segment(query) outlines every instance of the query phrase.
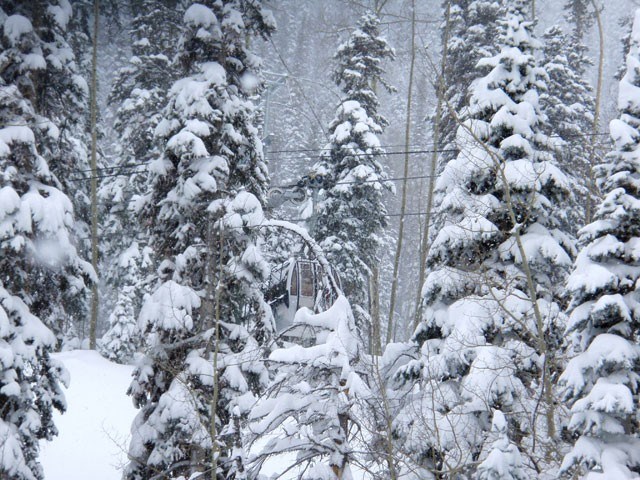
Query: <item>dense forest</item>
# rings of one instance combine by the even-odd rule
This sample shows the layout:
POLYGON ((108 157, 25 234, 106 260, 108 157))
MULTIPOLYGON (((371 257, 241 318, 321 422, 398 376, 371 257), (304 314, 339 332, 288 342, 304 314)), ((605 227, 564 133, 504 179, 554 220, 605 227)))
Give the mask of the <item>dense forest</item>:
POLYGON ((119 470, 122 480, 392 479, 414 480, 640 479, 640 3, 625 0, 0 0, 0 480, 68 480, 48 476, 40 461, 41 446, 57 436, 57 413, 73 414, 64 390, 74 380, 61 359, 64 352, 93 350, 110 362, 133 366, 126 396, 138 410, 126 441, 127 463, 119 470))

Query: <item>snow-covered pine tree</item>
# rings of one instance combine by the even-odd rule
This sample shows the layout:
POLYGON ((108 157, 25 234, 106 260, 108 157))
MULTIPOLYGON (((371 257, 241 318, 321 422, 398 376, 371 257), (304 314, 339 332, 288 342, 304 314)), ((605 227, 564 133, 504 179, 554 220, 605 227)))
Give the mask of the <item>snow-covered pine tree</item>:
POLYGON ((508 435, 508 423, 504 415, 501 411, 497 410, 493 413, 493 417, 490 437, 493 437, 493 442, 491 450, 478 467, 474 479, 477 480, 525 480, 529 478, 525 473, 522 467, 522 462, 521 455, 516 445, 510 442, 508 435))
POLYGON ((564 34, 558 25, 550 28, 544 33, 543 64, 549 78, 547 91, 540 97, 549 121, 549 131, 563 139, 556 149, 564 170, 571 173, 574 185, 576 201, 572 202, 572 207, 567 209, 570 213, 569 222, 570 232, 575 235, 580 225, 584 224, 586 200, 590 194, 591 147, 584 134, 592 129, 595 103, 591 86, 585 78, 585 72, 592 62, 586 55, 586 47, 581 43, 576 44, 575 32, 570 36, 564 34), (569 51, 565 46, 570 44, 576 46, 569 51))
POLYGON ((594 16, 589 10, 592 5, 591 0, 567 0, 564 6, 565 14, 565 18, 572 27, 571 36, 571 43, 572 47, 568 53, 572 59, 579 60, 576 64, 572 65, 575 71, 580 75, 584 73, 585 64, 582 59, 586 55, 587 49, 584 43, 588 30, 592 25, 594 21, 594 16))
POLYGON ((442 116, 439 120, 440 142, 434 148, 448 150, 439 155, 439 164, 443 166, 457 155, 455 137, 458 126, 456 120, 451 114, 450 109, 461 115, 468 102, 467 91, 477 76, 476 64, 481 59, 497 53, 494 40, 498 37, 498 19, 505 13, 500 1, 486 0, 444 0, 443 7, 445 13, 449 7, 449 22, 443 24, 441 37, 443 42, 448 38, 446 49, 447 58, 442 85, 444 86, 443 99, 445 103, 442 116))
MULTIPOLYGON (((397 378, 410 388, 416 380, 421 390, 411 390, 395 425, 402 447, 423 468, 436 472, 469 471, 482 450, 490 425, 492 408, 502 410, 509 418, 515 441, 521 447, 531 448, 535 405, 527 389, 539 389, 541 379, 547 379, 552 366, 545 364, 545 356, 552 356, 560 341, 562 322, 558 291, 571 265, 572 239, 558 227, 565 225, 559 208, 572 190, 569 178, 561 172, 549 150, 551 142, 544 133, 546 119, 539 102, 540 92, 544 90, 546 74, 535 62, 539 42, 532 35, 532 22, 526 21, 530 8, 529 1, 510 2, 506 18, 500 21, 499 55, 482 59, 478 66, 489 73, 473 82, 468 110, 457 132, 456 144, 460 154, 445 165, 435 187, 442 193, 438 213, 444 221, 434 240, 428 256, 429 273, 423 288, 423 319, 413 337, 414 359, 399 370, 397 378)), ((538 415, 548 421, 546 431, 554 438, 553 400, 548 389, 538 415)), ((392 363, 408 351, 393 345, 385 362, 392 363)))
MULTIPOLYGON (((3 5, 4 15, 14 19, 5 30, 3 40, 3 49, 0 60, 2 77, 6 84, 17 86, 23 98, 29 103, 36 120, 30 126, 34 134, 35 147, 50 167, 55 178, 54 185, 66 193, 71 184, 64 184, 59 178, 70 179, 70 169, 81 165, 73 162, 81 162, 84 149, 80 121, 86 82, 75 73, 74 57, 65 40, 66 25, 69 21, 71 9, 67 1, 58 2, 7 2, 3 5), (15 18, 23 18, 19 23, 15 18)), ((83 281, 77 282, 78 278, 84 275, 87 280, 90 270, 77 269, 61 270, 51 275, 46 282, 57 285, 59 301, 38 300, 40 289, 32 293, 31 309, 56 335, 59 347, 68 331, 73 331, 74 324, 83 321, 82 313, 86 291, 83 281)), ((82 232, 82 219, 76 222, 74 217, 74 236, 82 232)), ((73 191, 82 192, 74 186, 73 191)), ((45 289, 51 293, 55 288, 45 289)), ((74 203, 74 216, 77 211, 74 203)))
POLYGON ((130 393, 141 410, 132 427, 131 460, 124 477, 131 480, 143 480, 162 473, 163 478, 178 479, 201 471, 199 478, 244 478, 244 455, 238 422, 243 419, 256 394, 267 385, 268 375, 262 360, 273 333, 273 318, 259 288, 268 271, 260 251, 263 216, 261 205, 265 195, 268 180, 251 97, 260 90, 259 59, 247 49, 247 38, 268 36, 274 28, 273 18, 260 1, 214 0, 191 4, 183 14, 184 28, 176 58, 179 79, 170 89, 164 115, 155 132, 166 143, 162 156, 150 163, 150 184, 139 214, 149 220, 148 233, 158 264, 159 282, 140 312, 139 325, 148 338, 147 350, 134 373, 130 393))
POLYGON ((563 472, 576 478, 572 471, 577 468, 577 475, 587 479, 625 479, 638 478, 640 474, 640 435, 638 395, 640 391, 640 252, 640 218, 638 178, 640 174, 640 9, 635 16, 626 64, 626 72, 620 83, 618 102, 621 116, 610 123, 611 136, 615 144, 614 150, 596 171, 600 188, 605 195, 596 213, 594 221, 581 230, 580 239, 582 247, 567 285, 572 295, 568 333, 577 356, 570 361, 559 380, 566 389, 566 398, 572 403, 570 429, 578 438, 562 465, 563 472))
POLYGON ((136 203, 144 193, 145 179, 144 170, 150 160, 159 157, 162 145, 153 134, 161 119, 167 93, 175 76, 171 62, 177 47, 175 39, 178 35, 179 13, 174 0, 136 0, 130 6, 133 17, 131 30, 132 56, 127 64, 117 72, 109 99, 110 103, 118 105, 114 128, 119 138, 115 150, 115 163, 106 172, 98 193, 105 210, 102 222, 102 271, 106 286, 103 298, 103 309, 109 313, 109 328, 102 340, 101 351, 110 358, 125 362, 140 344, 134 327, 143 299, 141 292, 148 292, 150 248, 145 239, 143 222, 138 221, 136 203), (123 331, 130 332, 125 339, 120 335, 123 331))
POLYGON ((33 94, 32 102, 36 112, 49 118, 60 130, 59 138, 39 146, 40 153, 48 159, 52 171, 59 179, 62 184, 63 190, 72 200, 82 237, 88 237, 89 207, 89 181, 79 182, 72 179, 83 178, 79 172, 86 174, 88 167, 88 103, 89 91, 87 82, 80 72, 74 51, 69 42, 70 33, 68 28, 72 21, 72 7, 68 0, 35 0, 28 2, 16 2, 15 13, 23 14, 32 21, 45 61, 44 67, 33 80, 33 94))
POLYGON ((135 353, 141 349, 142 342, 142 338, 139 330, 137 324, 133 301, 136 297, 136 289, 132 286, 126 286, 122 288, 122 294, 118 295, 116 303, 108 319, 108 328, 98 343, 99 350, 104 357, 116 362, 125 364, 130 362, 134 359, 135 353))
POLYGON ((344 95, 329 129, 330 141, 313 170, 311 175, 322 179, 322 191, 311 226, 312 233, 321 245, 329 260, 341 277, 345 294, 355 306, 367 309, 368 283, 371 266, 379 262, 379 250, 383 242, 383 233, 387 224, 383 193, 391 187, 383 180, 387 177, 382 164, 384 153, 378 137, 387 125, 386 119, 378 113, 379 104, 375 89, 376 84, 393 91, 383 77, 383 61, 394 58, 394 52, 379 32, 379 20, 375 14, 369 13, 361 18, 358 26, 338 49, 334 57, 337 62, 332 78, 342 90, 344 95))
POLYGON ((269 359, 278 372, 266 395, 252 408, 250 430, 256 439, 272 438, 255 456, 251 471, 252 478, 259 474, 264 462, 275 456, 280 471, 300 472, 301 478, 317 480, 351 479, 351 465, 357 454, 352 443, 353 402, 355 398, 369 395, 369 391, 360 375, 362 347, 350 304, 344 296, 340 296, 331 308, 316 315, 306 307, 297 312, 294 323, 312 329, 319 340, 316 345, 309 347, 297 345, 272 351, 269 359), (289 452, 296 452, 295 458, 291 459, 289 452))
POLYGON ((591 87, 585 78, 585 70, 591 63, 585 54, 586 48, 581 44, 576 45, 571 37, 567 36, 557 25, 545 31, 543 38, 544 43, 542 64, 548 74, 547 91, 541 95, 541 102, 548 118, 549 132, 563 140, 556 145, 558 160, 565 172, 569 172, 577 189, 574 193, 574 199, 565 208, 569 212, 567 230, 575 235, 579 227, 584 224, 585 210, 590 182, 590 146, 583 134, 592 130, 595 105, 591 87), (575 45, 576 48, 566 49, 568 44, 575 45))
POLYGON ((50 120, 36 113, 30 100, 22 93, 31 94, 32 81, 44 68, 45 60, 32 24, 28 18, 18 14, 8 15, 0 8, 3 50, 0 54, 0 130, 0 358, 0 433, 0 477, 9 480, 42 480, 43 472, 38 460, 39 440, 52 438, 57 432, 52 417, 54 408, 64 412, 65 402, 60 384, 69 381, 63 367, 49 356, 58 343, 55 336, 42 320, 57 326, 65 321, 65 300, 84 291, 86 277, 93 275, 91 267, 79 258, 73 244, 74 220, 71 200, 59 190, 60 183, 49 169, 46 159, 38 153, 37 146, 56 139, 60 132, 50 120), (51 137, 45 141, 39 138, 45 135, 51 137))
POLYGON ((116 296, 116 300, 108 319, 108 328, 99 343, 99 350, 107 358, 120 363, 127 363, 132 361, 136 352, 140 351, 143 342, 140 330, 138 328, 136 319, 140 309, 140 297, 146 293, 146 286, 141 279, 144 275, 140 272, 149 269, 151 263, 149 249, 140 247, 137 242, 133 241, 129 248, 115 258, 116 268, 113 268, 113 272, 119 274, 118 278, 120 286, 116 296))

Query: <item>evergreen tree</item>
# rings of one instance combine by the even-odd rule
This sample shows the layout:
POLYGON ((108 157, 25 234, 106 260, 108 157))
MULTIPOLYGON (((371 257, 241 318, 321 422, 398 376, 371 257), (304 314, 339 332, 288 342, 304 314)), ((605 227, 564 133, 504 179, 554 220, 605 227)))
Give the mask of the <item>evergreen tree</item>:
POLYGON ((548 75, 547 91, 540 96, 550 126, 554 129, 550 132, 562 139, 556 143, 557 156, 565 171, 570 172, 574 183, 578 188, 574 193, 576 198, 570 203, 571 207, 566 209, 569 213, 567 230, 575 235, 580 225, 584 223, 585 208, 589 194, 590 174, 590 149, 589 142, 585 140, 584 134, 592 129, 595 105, 591 87, 584 78, 586 69, 591 63, 584 54, 585 50, 584 45, 578 44, 575 49, 567 49, 566 45, 573 44, 573 37, 566 36, 558 26, 546 30, 543 37, 544 43, 542 63, 548 75))
POLYGON ((149 249, 141 249, 135 241, 129 248, 120 254, 117 260, 117 268, 113 270, 119 275, 120 288, 117 294, 115 306, 108 318, 108 328, 99 343, 100 352, 107 358, 120 363, 127 363, 133 360, 135 353, 139 351, 142 345, 142 338, 136 320, 139 309, 139 298, 142 292, 146 292, 146 287, 141 279, 144 275, 139 270, 147 270, 151 262, 149 249))
MULTIPOLYGON (((398 370, 398 379, 412 386, 417 380, 422 388, 408 392, 406 403, 395 424, 399 439, 418 464, 434 472, 468 471, 482 450, 490 423, 491 409, 500 409, 508 416, 515 441, 521 448, 530 448, 534 441, 530 433, 541 429, 532 423, 535 408, 527 389, 540 389, 540 380, 546 378, 554 367, 544 362, 560 344, 558 324, 563 324, 558 292, 571 264, 572 240, 560 227, 566 224, 560 209, 572 187, 570 180, 558 168, 549 150, 551 142, 544 133, 546 120, 538 98, 545 86, 546 74, 535 62, 539 42, 532 37, 532 22, 526 21, 530 6, 527 1, 510 2, 506 17, 500 23, 500 54, 480 60, 479 67, 489 72, 472 83, 470 104, 456 135, 458 156, 447 163, 435 186, 442 196, 438 209, 444 225, 437 233, 428 256, 429 273, 423 288, 423 319, 412 339, 415 359, 398 370)), ((386 363, 391 363, 407 351, 394 346, 386 363)), ((542 407, 552 436, 552 410, 546 411, 542 407)))
POLYGON ((132 56, 127 64, 117 72, 109 99, 110 103, 119 105, 116 114, 114 129, 118 136, 114 165, 102 171, 105 177, 100 187, 99 196, 105 208, 102 223, 102 269, 106 287, 102 302, 104 311, 111 312, 109 319, 109 330, 103 339, 102 350, 109 357, 124 360, 114 349, 130 357, 139 341, 135 341, 134 324, 144 298, 139 289, 148 294, 151 272, 149 259, 151 248, 144 235, 145 227, 138 219, 137 204, 144 194, 145 178, 144 170, 150 161, 160 155, 161 145, 153 134, 162 117, 162 110, 166 104, 167 93, 175 76, 171 62, 176 50, 175 38, 178 34, 179 13, 174 0, 139 0, 131 3, 133 17, 131 30, 132 56), (131 332, 132 345, 126 346, 119 334, 123 331, 131 332))
POLYGON ((443 166, 457 155, 457 146, 455 141, 457 122, 450 110, 462 115, 468 102, 467 91, 477 76, 476 63, 483 58, 496 54, 495 41, 499 33, 498 21, 504 11, 500 1, 484 0, 445 0, 442 5, 445 12, 449 11, 448 25, 445 17, 442 27, 441 41, 446 45, 446 58, 444 76, 441 80, 442 85, 437 85, 437 89, 443 89, 442 93, 445 104, 442 118, 438 119, 440 123, 440 142, 436 149, 448 150, 439 155, 439 164, 443 166))
POLYGON ((38 147, 59 138, 60 132, 49 119, 36 113, 32 103, 35 77, 42 73, 46 63, 39 39, 30 20, 21 14, 8 15, 0 7, 0 20, 2 24, 2 51, 0 55, 0 204, 0 403, 0 441, 2 453, 0 457, 0 477, 9 480, 43 480, 43 472, 38 460, 39 440, 52 438, 57 432, 53 419, 53 408, 64 411, 65 402, 60 383, 68 383, 67 372, 49 355, 56 347, 56 337, 43 321, 50 325, 61 325, 65 320, 65 302, 86 290, 85 282, 93 273, 90 266, 79 258, 72 242, 74 230, 73 208, 70 199, 59 189, 60 183, 50 170, 46 159, 39 154, 38 147))
POLYGON ((594 21, 594 17, 589 10, 591 4, 591 0, 567 0, 564 6, 565 14, 565 18, 572 27, 570 38, 572 47, 568 53, 572 59, 579 60, 572 66, 579 75, 585 74, 585 65, 582 60, 586 54, 587 49, 584 43, 588 30, 592 25, 594 21))
POLYGON ((385 156, 378 137, 388 122, 378 113, 379 103, 374 89, 377 83, 392 91, 383 77, 382 61, 394 58, 394 52, 379 34, 379 20, 374 14, 367 14, 361 20, 357 29, 353 31, 346 42, 339 47, 335 57, 337 64, 332 77, 344 94, 344 99, 338 108, 329 130, 330 142, 325 148, 319 162, 313 168, 312 176, 322 178, 322 193, 312 225, 312 232, 321 245, 331 263, 341 275, 345 293, 355 305, 362 307, 367 305, 367 280, 371 267, 379 261, 379 251, 383 242, 383 231, 387 224, 383 193, 390 188, 384 181, 386 175, 381 162, 385 156))
POLYGON ((596 170, 599 184, 605 196, 596 213, 594 221, 582 229, 580 239, 582 247, 567 285, 572 295, 568 333, 577 356, 570 361, 560 379, 566 390, 566 398, 572 403, 569 429, 579 438, 565 459, 561 470, 567 474, 576 467, 588 479, 624 479, 637 478, 640 471, 640 429, 637 421, 640 410, 637 400, 640 388, 640 312, 638 308, 640 297, 640 270, 637 247, 640 237, 640 220, 638 179, 640 164, 640 11, 636 11, 626 64, 626 72, 620 83, 618 102, 621 116, 610 123, 611 134, 616 146, 605 163, 596 170))
POLYGON ((138 324, 148 337, 147 351, 136 368, 129 392, 141 410, 132 428, 131 459, 124 478, 142 480, 161 473, 164 478, 178 478, 202 471, 200 478, 244 478, 244 452, 239 425, 256 395, 265 387, 269 377, 261 359, 273 333, 273 319, 258 287, 269 272, 260 252, 263 202, 268 179, 251 98, 260 89, 259 59, 247 50, 247 37, 267 37, 275 27, 271 16, 258 1, 220 0, 191 4, 184 13, 184 29, 176 58, 179 78, 170 89, 164 115, 155 132, 166 143, 162 156, 150 163, 150 184, 139 213, 150 220, 149 232, 159 266, 159 282, 141 309, 138 324), (216 451, 217 471, 211 473, 213 452, 216 451))
POLYGON ((479 464, 475 478, 478 480, 524 480, 530 477, 525 475, 522 465, 521 455, 516 445, 510 442, 508 435, 508 424, 504 414, 498 410, 493 413, 491 433, 494 440, 491 450, 485 459, 479 464))
MULTIPOLYGON (((17 85, 25 98, 30 102, 35 113, 42 118, 34 128, 42 133, 35 136, 37 150, 46 160, 52 172, 60 183, 59 187, 71 199, 76 220, 74 227, 76 236, 85 239, 88 235, 87 223, 89 209, 87 180, 79 182, 73 179, 84 178, 78 171, 86 173, 87 164, 86 133, 86 120, 88 90, 87 83, 79 73, 74 53, 68 42, 72 10, 68 0, 36 0, 32 2, 7 1, 3 3, 6 14, 22 15, 32 24, 33 30, 14 43, 7 44, 3 54, 3 77, 8 84, 17 85)), ((60 344, 75 324, 80 325, 86 316, 86 290, 80 289, 80 296, 77 292, 64 298, 66 320, 57 312, 45 313, 44 309, 37 315, 54 331, 60 344)))

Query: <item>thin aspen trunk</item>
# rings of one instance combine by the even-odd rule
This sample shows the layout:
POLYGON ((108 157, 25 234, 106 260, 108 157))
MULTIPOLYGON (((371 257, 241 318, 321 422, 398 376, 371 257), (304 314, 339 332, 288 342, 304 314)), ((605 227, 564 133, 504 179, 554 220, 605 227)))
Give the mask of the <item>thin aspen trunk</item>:
POLYGON ((445 29, 443 41, 443 50, 439 77, 436 85, 437 101, 436 114, 434 123, 433 144, 434 145, 429 173, 427 196, 427 201, 425 223, 420 250, 420 254, 419 277, 416 292, 415 310, 413 326, 415 331, 421 318, 421 291, 425 280, 426 268, 426 263, 429 247, 430 226, 432 219, 433 199, 434 195, 436 170, 437 165, 440 135, 440 125, 443 108, 443 102, 445 90, 445 73, 448 50, 450 23, 450 2, 448 2, 445 17, 445 29))
MULTIPOLYGON (((97 51, 99 20, 99 0, 94 0, 94 24, 92 54, 92 66, 90 104, 91 142, 91 185, 91 260, 93 268, 97 275, 98 269, 98 226, 97 171, 97 51)), ((90 349, 95 349, 99 301, 98 283, 97 281, 92 284, 92 291, 89 335, 90 349)))
POLYGON ((385 452, 385 458, 389 471, 389 480, 397 480, 398 476, 394 459, 394 451, 395 449, 393 439, 393 419, 386 391, 386 387, 379 370, 378 358, 374 356, 374 363, 373 367, 375 370, 376 380, 378 384, 384 412, 385 452))
POLYGON ((531 9, 532 21, 535 21, 536 17, 536 0, 532 0, 531 3, 531 9))
MULTIPOLYGON (((374 264, 369 266, 369 313, 371 324, 370 352, 374 355, 381 355, 381 329, 379 279, 380 276, 378 266, 374 264)), ((371 87, 372 91, 377 95, 377 81, 374 77, 371 87)), ((375 11, 379 15, 381 7, 376 0, 375 11)))
MULTIPOLYGON (((207 251, 204 269, 205 269, 204 288, 205 294, 202 300, 200 309, 201 315, 200 333, 203 333, 213 328, 217 328, 216 315, 216 289, 214 285, 215 270, 217 270, 217 265, 214 267, 216 260, 214 256, 214 236, 215 220, 211 217, 206 232, 206 239, 205 244, 207 251)), ((205 449, 201 447, 194 447, 192 453, 192 461, 191 474, 201 473, 202 469, 208 462, 205 449)), ((212 353, 217 356, 216 350, 218 343, 214 335, 206 344, 204 355, 207 359, 212 353)), ((217 361, 215 357, 213 361, 214 391, 213 397, 216 396, 215 389, 217 385, 217 361)), ((217 402, 212 401, 210 407, 210 413, 211 419, 215 420, 215 411, 214 406, 217 402)), ((215 430, 210 431, 210 435, 215 439, 215 430)))
MULTIPOLYGON (((215 278, 215 269, 214 245, 215 247, 214 236, 215 220, 211 217, 209 220, 210 223, 206 231, 206 247, 207 251, 205 268, 205 279, 204 283, 205 295, 202 301, 201 307, 202 317, 201 331, 205 331, 215 327, 215 288, 214 284, 215 278)), ((209 340, 206 347, 205 354, 208 355, 211 353, 213 345, 209 340)))
POLYGON ((381 12, 384 7, 388 2, 388 0, 374 0, 374 10, 376 14, 376 15, 380 15, 381 12))
POLYGON ((218 436, 216 424, 217 408, 219 397, 218 358, 219 354, 220 334, 221 306, 221 293, 223 274, 223 253, 224 231, 220 222, 219 239, 218 264, 218 277, 215 292, 215 314, 213 364, 213 394, 210 406, 210 432, 212 444, 211 463, 211 478, 217 478, 217 474, 219 451, 217 436, 218 436))
POLYGON ((599 49, 598 76, 596 88, 596 93, 594 117, 592 127, 592 134, 590 138, 590 145, 588 189, 586 202, 585 215, 585 224, 591 223, 593 218, 593 197, 598 195, 595 179, 594 169, 596 162, 596 144, 599 128, 600 106, 601 102, 603 78, 604 48, 604 35, 602 22, 599 8, 595 0, 591 0, 597 24, 599 37, 599 49))
POLYGON ((371 273, 369 279, 369 295, 370 303, 369 307, 371 320, 371 353, 374 355, 381 355, 381 335, 379 286, 379 270, 377 266, 374 265, 370 267, 371 273))
POLYGON ((394 311, 396 306, 396 302, 400 261, 402 251, 407 198, 407 178, 409 175, 409 156, 411 132, 411 115, 412 97, 414 76, 415 60, 416 55, 415 50, 415 0, 412 0, 411 43, 409 80, 407 99, 407 109, 405 129, 405 149, 403 182, 402 183, 402 195, 398 238, 394 260, 394 264, 390 300, 390 307, 387 327, 386 342, 387 344, 391 342, 394 329, 394 311))

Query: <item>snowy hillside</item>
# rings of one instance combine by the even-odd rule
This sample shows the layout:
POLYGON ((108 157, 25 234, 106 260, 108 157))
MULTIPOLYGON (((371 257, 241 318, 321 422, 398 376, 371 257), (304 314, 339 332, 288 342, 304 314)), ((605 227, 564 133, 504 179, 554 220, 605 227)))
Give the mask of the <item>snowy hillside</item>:
POLYGON ((130 427, 136 412, 130 398, 125 394, 131 379, 132 367, 115 364, 103 358, 94 351, 77 350, 54 355, 57 359, 63 362, 70 374, 71 380, 69 388, 65 391, 67 402, 67 411, 64 415, 54 414, 55 422, 59 430, 59 435, 51 442, 42 442, 41 460, 47 480, 119 480, 121 476, 121 469, 126 461, 126 446, 128 442, 130 427))

